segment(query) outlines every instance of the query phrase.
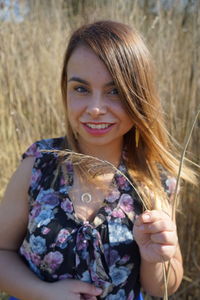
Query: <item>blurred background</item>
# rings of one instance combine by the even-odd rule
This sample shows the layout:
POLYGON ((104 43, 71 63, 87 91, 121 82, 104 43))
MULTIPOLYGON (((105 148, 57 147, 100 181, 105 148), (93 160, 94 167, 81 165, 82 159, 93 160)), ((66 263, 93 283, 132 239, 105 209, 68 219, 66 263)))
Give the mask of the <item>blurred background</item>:
MULTIPOLYGON (((200 105, 200 0, 34 0, 0 0, 0 162, 0 198, 2 196, 9 178, 19 163, 21 155, 30 144, 39 139, 65 135, 64 118, 60 89, 60 78, 63 56, 70 33, 81 24, 102 19, 110 19, 120 21, 130 25, 141 32, 151 52, 155 64, 158 88, 164 108, 167 126, 173 140, 181 153, 183 144, 200 105)), ((180 197, 181 201, 180 210, 177 216, 180 242, 183 255, 185 272, 182 284, 176 294, 169 298, 179 300, 200 300, 200 204, 200 189, 183 183, 180 197)), ((200 122, 197 122, 185 157, 193 161, 195 169, 199 172, 200 152, 199 126, 200 122)), ((0 300, 7 299, 7 295, 1 293, 0 300)), ((146 295, 144 299, 156 299, 146 295)))

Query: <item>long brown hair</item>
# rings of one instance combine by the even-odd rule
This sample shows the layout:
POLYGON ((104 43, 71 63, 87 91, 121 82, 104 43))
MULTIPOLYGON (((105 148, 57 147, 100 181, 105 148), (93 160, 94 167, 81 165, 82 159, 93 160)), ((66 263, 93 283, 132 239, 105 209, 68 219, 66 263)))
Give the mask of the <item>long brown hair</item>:
MULTIPOLYGON (((72 150, 79 151, 77 143, 67 117, 67 65, 70 57, 75 49, 82 45, 89 47, 103 62, 109 71, 117 88, 128 115, 132 118, 135 126, 124 136, 124 146, 126 150, 127 164, 129 172, 134 180, 141 187, 146 187, 156 195, 163 195, 163 190, 160 178, 160 168, 176 176, 178 169, 178 159, 174 156, 175 150, 172 148, 163 118, 163 113, 159 98, 154 83, 154 72, 150 54, 142 38, 138 32, 130 27, 124 24, 112 21, 100 21, 92 24, 84 25, 73 33, 71 37, 65 54, 62 73, 61 84, 62 94, 66 117, 67 137, 72 150), (136 147, 135 139, 136 127, 139 132, 139 145, 136 147)), ((195 178, 186 167, 182 173, 182 177, 191 181, 195 178)), ((147 202, 149 207, 153 205, 148 195, 144 194, 145 202, 147 202)))

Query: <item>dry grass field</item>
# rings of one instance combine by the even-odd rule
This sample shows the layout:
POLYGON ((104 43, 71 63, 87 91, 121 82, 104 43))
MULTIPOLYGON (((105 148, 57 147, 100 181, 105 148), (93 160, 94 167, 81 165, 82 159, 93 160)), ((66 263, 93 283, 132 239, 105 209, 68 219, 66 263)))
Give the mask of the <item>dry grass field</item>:
MULTIPOLYGON (((196 0, 194 10, 190 5, 184 9, 180 7, 181 1, 174 1, 174 5, 165 10, 160 1, 106 0, 70 0, 66 1, 62 0, 30 1, 31 5, 30 13, 22 23, 0 22, 0 148, 0 196, 2 196, 9 178, 19 162, 21 153, 32 143, 39 139, 64 135, 64 117, 59 84, 63 55, 69 34, 73 29, 86 22, 102 19, 111 19, 121 21, 137 28, 143 35, 152 53, 157 72, 157 83, 164 109, 168 129, 177 147, 181 153, 184 140, 190 128, 200 104, 200 2, 196 0), (157 3, 157 9, 153 8, 153 3, 157 3)), ((200 300, 200 236, 199 232, 200 224, 200 192, 199 188, 183 184, 181 192, 181 211, 177 215, 180 242, 183 255, 185 272, 183 282, 177 293, 169 299, 184 300, 200 300)), ((196 164, 200 163, 200 143, 198 123, 195 127, 186 156, 196 164)), ((6 296, 2 294, 0 299, 5 300, 6 296)), ((199 168, 194 166, 199 173, 199 168)), ((153 299, 147 296, 146 299, 153 299)))

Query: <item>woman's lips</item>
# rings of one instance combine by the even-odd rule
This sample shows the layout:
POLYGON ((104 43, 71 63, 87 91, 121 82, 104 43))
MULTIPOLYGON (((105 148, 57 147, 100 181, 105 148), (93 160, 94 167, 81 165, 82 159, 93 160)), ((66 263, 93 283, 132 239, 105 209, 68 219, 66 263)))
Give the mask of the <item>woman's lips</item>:
POLYGON ((116 123, 103 123, 105 122, 97 123, 91 123, 87 122, 89 123, 82 123, 83 126, 86 131, 91 134, 96 136, 105 134, 106 133, 110 131, 115 124, 116 123))

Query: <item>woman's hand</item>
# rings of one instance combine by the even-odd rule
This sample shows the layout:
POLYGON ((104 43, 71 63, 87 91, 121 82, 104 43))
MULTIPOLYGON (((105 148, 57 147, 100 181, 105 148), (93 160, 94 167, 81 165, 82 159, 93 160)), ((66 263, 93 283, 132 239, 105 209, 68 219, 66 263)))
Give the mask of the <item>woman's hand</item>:
POLYGON ((97 288, 92 284, 80 281, 81 280, 65 279, 67 280, 63 280, 52 283, 47 283, 48 287, 47 285, 43 291, 43 295, 41 295, 41 299, 46 300, 96 300, 96 296, 99 296, 102 292, 102 290, 97 288))
POLYGON ((150 211, 145 211, 142 215, 138 216, 134 224, 133 233, 135 239, 139 247, 141 256, 143 259, 150 263, 154 263, 158 262, 167 261, 171 259, 175 254, 178 243, 178 239, 176 230, 176 226, 169 215, 163 211, 155 210, 150 211))

